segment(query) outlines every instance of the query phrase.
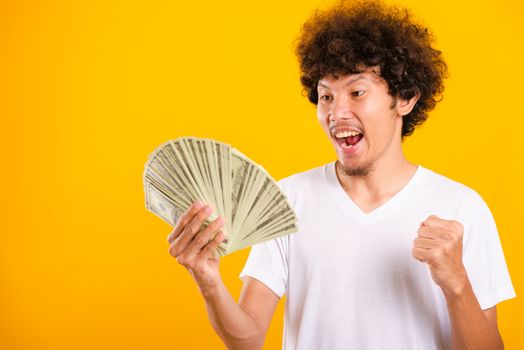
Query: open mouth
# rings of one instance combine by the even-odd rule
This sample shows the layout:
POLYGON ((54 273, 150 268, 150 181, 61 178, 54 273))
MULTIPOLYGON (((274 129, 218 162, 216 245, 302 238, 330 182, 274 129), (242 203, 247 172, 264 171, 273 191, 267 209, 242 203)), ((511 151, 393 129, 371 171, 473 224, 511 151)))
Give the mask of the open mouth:
POLYGON ((359 132, 355 131, 341 131, 334 133, 335 139, 339 146, 346 149, 349 149, 353 147, 359 143, 363 137, 363 134, 359 132))

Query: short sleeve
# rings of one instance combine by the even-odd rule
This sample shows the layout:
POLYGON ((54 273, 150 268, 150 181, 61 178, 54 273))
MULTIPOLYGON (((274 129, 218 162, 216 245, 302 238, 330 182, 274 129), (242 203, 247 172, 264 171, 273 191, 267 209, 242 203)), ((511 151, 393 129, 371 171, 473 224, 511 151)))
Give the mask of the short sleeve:
POLYGON ((499 302, 515 297, 515 293, 508 270, 502 248, 495 222, 491 212, 488 207, 481 198, 480 207, 473 216, 469 225, 465 226, 463 256, 463 262, 474 291, 482 310, 495 306, 499 302))
POLYGON ((252 277, 262 282, 281 298, 286 293, 288 276, 288 253, 289 236, 283 236, 275 239, 266 241, 253 246, 251 250, 245 265, 239 276, 242 281, 245 276, 252 277))

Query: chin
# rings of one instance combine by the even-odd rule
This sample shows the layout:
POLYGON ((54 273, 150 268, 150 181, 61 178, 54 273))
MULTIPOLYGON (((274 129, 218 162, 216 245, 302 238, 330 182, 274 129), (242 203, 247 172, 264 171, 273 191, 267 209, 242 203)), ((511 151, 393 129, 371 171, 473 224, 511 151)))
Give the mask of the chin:
POLYGON ((339 159, 337 162, 337 167, 341 174, 348 176, 362 177, 366 177, 374 168, 372 162, 357 164, 353 164, 353 162, 345 162, 339 159))

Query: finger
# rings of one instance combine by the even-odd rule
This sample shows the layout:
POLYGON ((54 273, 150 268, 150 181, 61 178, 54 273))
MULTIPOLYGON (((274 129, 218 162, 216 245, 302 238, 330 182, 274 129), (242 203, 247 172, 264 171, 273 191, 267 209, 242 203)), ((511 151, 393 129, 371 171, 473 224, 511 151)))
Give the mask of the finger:
POLYGON ((199 232, 202 226, 205 221, 210 215, 212 211, 208 205, 202 208, 184 228, 182 232, 173 242, 169 250, 172 255, 175 256, 179 255, 180 253, 184 251, 193 239, 195 235, 199 232))
POLYGON ((219 217, 210 224, 204 229, 194 236, 193 240, 189 244, 186 250, 188 253, 188 258, 191 259, 201 251, 203 247, 209 243, 211 238, 217 233, 224 224, 225 220, 221 217, 219 217))
POLYGON ((445 240, 449 239, 449 230, 447 229, 443 229, 439 227, 429 226, 421 226, 417 231, 417 235, 422 238, 431 239, 445 239, 445 240))
MULTIPOLYGON (((180 254, 177 258, 177 262, 187 267, 191 268, 192 266, 196 266, 204 260, 211 258, 215 258, 214 254, 219 244, 224 240, 225 236, 220 230, 219 232, 202 250, 196 255, 191 252, 193 250, 187 249, 180 254)), ((218 252, 216 257, 218 259, 218 252)))
POLYGON ((196 202, 181 215, 174 228, 172 232, 168 236, 167 240, 170 245, 182 232, 184 228, 191 220, 202 208, 205 204, 201 202, 196 202))
POLYGON ((430 215, 427 219, 423 221, 422 225, 427 226, 437 227, 444 228, 449 228, 452 221, 453 220, 449 220, 443 219, 435 215, 430 215))
POLYGON ((426 249, 431 249, 436 247, 440 245, 441 244, 440 240, 425 238, 418 237, 414 239, 413 243, 413 247, 417 248, 426 249))
POLYGON ((412 250, 412 256, 416 259, 422 262, 427 262, 429 258, 429 254, 428 253, 430 250, 419 248, 414 247, 412 250))
POLYGON ((211 241, 206 245, 202 248, 202 249, 198 254, 198 259, 215 259, 219 256, 215 256, 215 252, 218 246, 223 242, 226 237, 224 233, 220 230, 211 241))
POLYGON ((432 239, 436 238, 434 234, 435 229, 432 227, 426 226, 422 226, 418 228, 417 232, 417 236, 421 238, 432 239))

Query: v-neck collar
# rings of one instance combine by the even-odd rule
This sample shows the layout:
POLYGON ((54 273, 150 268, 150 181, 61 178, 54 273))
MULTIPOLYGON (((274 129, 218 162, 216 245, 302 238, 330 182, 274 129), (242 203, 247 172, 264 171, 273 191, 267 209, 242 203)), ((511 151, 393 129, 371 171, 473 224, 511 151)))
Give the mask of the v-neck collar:
POLYGON ((360 223, 365 224, 375 222, 386 215, 398 209, 398 204, 402 204, 402 201, 410 191, 410 190, 418 184, 429 170, 418 164, 416 171, 405 185, 394 195, 378 207, 367 213, 364 212, 351 198, 345 191, 338 179, 335 167, 336 161, 326 164, 324 175, 330 194, 341 208, 341 209, 360 223))

